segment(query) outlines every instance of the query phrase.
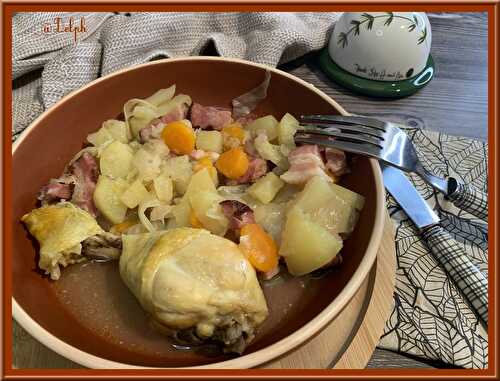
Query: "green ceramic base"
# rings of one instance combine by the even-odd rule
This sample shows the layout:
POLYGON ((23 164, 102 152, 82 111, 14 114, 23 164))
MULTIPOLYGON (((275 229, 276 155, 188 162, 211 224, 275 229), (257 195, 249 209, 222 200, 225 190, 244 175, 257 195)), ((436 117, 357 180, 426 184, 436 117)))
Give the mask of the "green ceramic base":
POLYGON ((359 77, 352 74, 341 68, 331 59, 327 49, 326 48, 321 52, 319 60, 322 70, 334 81, 347 88, 359 93, 375 97, 392 98, 401 98, 412 94, 424 87, 432 79, 434 72, 434 62, 430 54, 427 61, 426 66, 422 72, 415 76, 409 79, 400 81, 383 81, 371 80, 359 77))

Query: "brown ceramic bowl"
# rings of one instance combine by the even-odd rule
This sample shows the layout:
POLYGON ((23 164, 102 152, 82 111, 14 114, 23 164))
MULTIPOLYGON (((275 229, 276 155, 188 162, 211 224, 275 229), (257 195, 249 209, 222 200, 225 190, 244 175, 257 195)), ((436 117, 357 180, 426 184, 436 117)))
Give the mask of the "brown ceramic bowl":
POLYGON ((311 85, 287 73, 261 65, 234 59, 193 57, 158 61, 123 70, 98 80, 67 96, 37 119, 20 137, 13 148, 13 252, 13 315, 20 325, 42 343, 61 355, 86 367, 100 368, 176 367, 248 368, 258 366, 302 344, 323 329, 350 301, 373 265, 383 229, 384 193, 379 165, 371 159, 358 158, 351 173, 343 179, 343 184, 367 197, 357 228, 351 238, 345 242, 342 265, 319 279, 307 280, 298 278, 272 283, 264 288, 271 315, 261 328, 258 336, 242 356, 175 350, 169 340, 154 329, 136 300, 121 281, 116 263, 90 263, 72 266, 63 270, 61 279, 56 282, 50 281, 37 270, 37 245, 20 222, 21 216, 35 208, 37 191, 52 177, 58 177, 65 165, 82 146, 87 134, 98 129, 104 120, 118 117, 127 99, 148 96, 158 89, 176 83, 178 92, 189 94, 196 102, 209 105, 229 106, 232 99, 260 83, 266 69, 271 70, 272 76, 267 98, 259 106, 258 112, 273 114, 278 118, 288 111, 296 115, 310 113, 347 114, 336 102, 311 85))

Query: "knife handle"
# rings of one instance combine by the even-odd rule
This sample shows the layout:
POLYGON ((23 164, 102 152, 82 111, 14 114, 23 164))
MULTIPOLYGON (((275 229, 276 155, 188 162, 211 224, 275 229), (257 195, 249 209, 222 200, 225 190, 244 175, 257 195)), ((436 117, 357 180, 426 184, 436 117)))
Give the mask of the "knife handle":
POLYGON ((483 274, 471 261, 461 246, 439 225, 433 225, 423 229, 422 234, 426 241, 431 251, 441 264, 463 294, 477 314, 487 326, 488 324, 488 285, 487 280, 483 274))
POLYGON ((473 186, 464 184, 453 178, 449 178, 449 187, 450 191, 446 198, 452 201, 454 205, 483 220, 488 221, 488 199, 487 194, 473 186))

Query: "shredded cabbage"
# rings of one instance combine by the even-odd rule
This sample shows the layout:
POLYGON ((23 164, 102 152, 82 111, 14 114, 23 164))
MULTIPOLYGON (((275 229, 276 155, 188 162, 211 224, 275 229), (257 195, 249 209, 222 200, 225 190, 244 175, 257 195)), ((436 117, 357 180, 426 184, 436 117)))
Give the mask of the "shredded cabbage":
POLYGON ((280 146, 269 143, 268 139, 266 135, 261 133, 255 138, 254 143, 256 149, 258 153, 263 159, 268 160, 275 164, 277 166, 283 169, 287 169, 289 165, 286 157, 281 153, 280 146))
POLYGON ((266 98, 271 76, 270 70, 265 70, 265 78, 263 82, 256 87, 247 92, 232 100, 232 105, 233 109, 232 113, 234 118, 238 118, 247 115, 256 108, 259 102, 266 98))
POLYGON ((162 204, 161 203, 156 197, 152 196, 150 196, 141 202, 138 207, 138 216, 141 223, 147 230, 147 231, 152 232, 156 231, 156 228, 146 216, 145 213, 148 208, 153 208, 158 206, 162 204))
POLYGON ((173 211, 174 206, 170 205, 158 205, 151 210, 150 215, 150 219, 153 223, 155 221, 159 221, 163 222, 167 218, 173 217, 172 211, 173 211))

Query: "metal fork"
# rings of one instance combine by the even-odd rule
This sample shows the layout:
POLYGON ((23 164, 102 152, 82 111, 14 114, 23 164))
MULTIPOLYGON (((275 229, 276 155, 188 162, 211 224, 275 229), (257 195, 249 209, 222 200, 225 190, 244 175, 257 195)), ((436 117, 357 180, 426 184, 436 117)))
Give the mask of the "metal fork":
POLYGON ((470 213, 483 220, 487 221, 488 215, 488 202, 487 195, 473 186, 464 184, 452 177, 444 179, 433 174, 422 165, 413 144, 405 132, 392 123, 362 116, 318 115, 304 115, 299 118, 301 127, 295 136, 295 141, 299 143, 319 145, 338 149, 344 151, 372 157, 407 172, 414 172, 423 178, 426 182, 446 196, 456 206, 470 213))

